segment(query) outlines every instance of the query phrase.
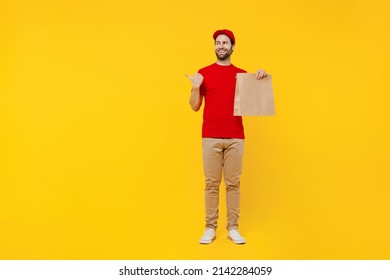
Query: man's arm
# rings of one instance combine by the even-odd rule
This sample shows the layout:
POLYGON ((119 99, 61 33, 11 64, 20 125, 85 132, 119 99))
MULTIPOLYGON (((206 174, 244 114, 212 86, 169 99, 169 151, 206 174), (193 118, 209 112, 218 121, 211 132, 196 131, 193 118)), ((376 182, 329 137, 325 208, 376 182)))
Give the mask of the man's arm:
POLYGON ((199 110, 202 104, 203 99, 203 95, 201 95, 200 90, 200 88, 195 88, 193 87, 191 91, 191 95, 189 101, 190 104, 193 111, 194 110, 196 112, 199 110))
POLYGON ((203 100, 203 95, 201 94, 200 87, 203 81, 203 76, 196 72, 194 76, 190 76, 186 74, 186 77, 191 81, 192 85, 191 95, 189 101, 191 108, 196 112, 199 110, 202 104, 203 100))

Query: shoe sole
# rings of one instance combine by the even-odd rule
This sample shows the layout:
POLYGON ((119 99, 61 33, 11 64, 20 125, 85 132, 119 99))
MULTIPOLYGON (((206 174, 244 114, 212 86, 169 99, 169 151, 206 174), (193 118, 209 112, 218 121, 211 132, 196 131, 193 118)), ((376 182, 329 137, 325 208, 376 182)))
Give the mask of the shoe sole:
POLYGON ((207 245, 212 243, 216 238, 216 236, 214 236, 212 240, 208 242, 207 241, 203 241, 203 243, 200 239, 199 243, 203 245, 207 245))
POLYGON ((226 237, 233 242, 235 244, 242 245, 246 243, 246 241, 234 241, 233 238, 232 238, 229 236, 226 237))

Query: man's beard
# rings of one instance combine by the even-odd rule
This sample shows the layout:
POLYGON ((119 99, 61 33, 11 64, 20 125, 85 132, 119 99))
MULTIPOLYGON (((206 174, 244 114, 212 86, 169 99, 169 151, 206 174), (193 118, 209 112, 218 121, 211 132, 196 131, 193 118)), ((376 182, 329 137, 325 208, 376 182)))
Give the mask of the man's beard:
POLYGON ((218 51, 215 51, 215 53, 218 59, 222 61, 224 61, 230 58, 231 55, 233 51, 232 48, 230 49, 223 54, 219 54, 218 51))

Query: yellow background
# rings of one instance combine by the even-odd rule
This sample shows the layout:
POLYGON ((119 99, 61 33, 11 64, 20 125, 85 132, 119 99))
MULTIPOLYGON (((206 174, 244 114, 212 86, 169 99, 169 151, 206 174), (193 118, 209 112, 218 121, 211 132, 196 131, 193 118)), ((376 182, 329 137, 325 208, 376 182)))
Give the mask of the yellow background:
POLYGON ((272 1, 152 1, 8 0, 0 3, 0 259, 390 259, 390 189, 390 116, 388 112, 390 103, 390 2, 386 0, 272 1), (245 147, 240 231, 248 241, 244 246, 236 246, 226 239, 224 202, 221 206, 221 218, 216 240, 210 247, 197 244, 204 228, 203 197, 203 178, 200 137, 202 113, 193 113, 188 104, 190 83, 185 76, 215 61, 212 33, 219 28, 229 28, 235 32, 237 43, 232 59, 234 64, 251 72, 261 68, 273 75, 277 117, 244 117, 247 140, 245 147))

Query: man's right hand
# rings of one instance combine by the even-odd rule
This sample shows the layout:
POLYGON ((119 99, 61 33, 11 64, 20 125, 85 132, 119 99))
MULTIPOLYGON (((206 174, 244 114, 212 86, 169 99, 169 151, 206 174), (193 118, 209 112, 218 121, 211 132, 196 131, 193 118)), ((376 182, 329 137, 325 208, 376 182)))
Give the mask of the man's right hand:
POLYGON ((200 73, 196 73, 192 76, 191 76, 187 74, 184 75, 191 81, 192 85, 193 88, 196 89, 200 88, 200 87, 203 82, 203 77, 200 73))

